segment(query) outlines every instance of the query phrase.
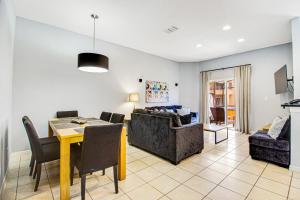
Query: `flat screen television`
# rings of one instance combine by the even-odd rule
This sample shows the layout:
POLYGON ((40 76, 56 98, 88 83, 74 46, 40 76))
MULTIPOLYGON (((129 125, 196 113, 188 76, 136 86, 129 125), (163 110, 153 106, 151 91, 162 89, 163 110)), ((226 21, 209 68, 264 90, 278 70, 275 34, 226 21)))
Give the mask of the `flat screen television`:
POLYGON ((274 73, 275 85, 276 94, 279 94, 284 93, 288 91, 288 86, 287 71, 287 67, 285 64, 284 66, 279 69, 279 70, 274 73))

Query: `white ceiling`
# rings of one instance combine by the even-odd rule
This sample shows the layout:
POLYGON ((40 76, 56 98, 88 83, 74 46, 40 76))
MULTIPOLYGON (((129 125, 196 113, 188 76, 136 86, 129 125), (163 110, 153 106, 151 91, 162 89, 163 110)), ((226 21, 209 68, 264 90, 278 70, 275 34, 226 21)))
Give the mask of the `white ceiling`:
POLYGON ((79 33, 92 36, 92 21, 90 17, 90 13, 96 13, 101 16, 97 23, 97 38, 110 42, 156 55, 176 61, 200 61, 266 47, 289 42, 291 41, 290 20, 295 17, 300 15, 300 0, 47 0, 14 0, 17 16, 19 16, 79 33), (164 33, 166 29, 172 25, 179 26, 179 30, 171 34, 164 33), (224 25, 229 25, 233 28, 229 31, 221 30, 224 25), (241 43, 236 42, 238 38, 245 38, 245 42, 241 43), (202 44, 202 48, 195 48, 198 43, 202 44))

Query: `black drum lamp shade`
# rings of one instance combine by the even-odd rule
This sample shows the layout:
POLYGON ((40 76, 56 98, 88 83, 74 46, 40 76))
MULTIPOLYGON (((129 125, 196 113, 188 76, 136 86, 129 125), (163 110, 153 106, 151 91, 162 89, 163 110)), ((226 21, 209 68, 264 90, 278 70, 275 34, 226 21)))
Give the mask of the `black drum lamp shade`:
POLYGON ((79 54, 78 55, 78 69, 82 71, 89 72, 100 73, 107 72, 109 69, 109 60, 107 56, 95 53, 81 53, 79 54))
POLYGON ((82 53, 78 54, 78 69, 82 71, 88 72, 99 73, 107 72, 109 69, 109 58, 106 56, 101 54, 95 53, 95 44, 96 36, 95 38, 96 24, 96 19, 100 18, 97 16, 99 15, 93 14, 91 16, 93 19, 94 23, 93 42, 93 53, 91 52, 82 53))

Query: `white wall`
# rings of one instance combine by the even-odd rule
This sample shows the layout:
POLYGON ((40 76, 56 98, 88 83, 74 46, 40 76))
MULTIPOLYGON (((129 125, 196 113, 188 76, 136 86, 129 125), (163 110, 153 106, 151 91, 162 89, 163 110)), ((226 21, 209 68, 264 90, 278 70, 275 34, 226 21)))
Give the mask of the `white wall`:
POLYGON ((21 122, 22 115, 27 115, 31 117, 40 135, 47 136, 47 125, 48 119, 52 118, 58 110, 78 109, 81 116, 91 116, 98 117, 103 110, 128 114, 133 110, 133 105, 127 102, 128 93, 133 92, 140 92, 140 108, 145 106, 145 80, 151 80, 164 81, 169 83, 170 91, 170 102, 167 104, 177 104, 179 100, 179 89, 173 85, 179 81, 179 67, 178 63, 131 49, 98 40, 96 44, 97 52, 106 55, 110 58, 110 69, 108 73, 101 74, 97 74, 82 72, 77 69, 77 53, 92 49, 92 38, 46 25, 38 23, 21 18, 17 18, 15 48, 13 108, 13 135, 14 143, 13 150, 16 151, 28 148, 28 140, 24 139, 26 134, 21 122), (144 82, 139 84, 138 80, 139 77, 143 77, 144 82))
MULTIPOLYGON (((300 172, 300 136, 299 132, 300 128, 299 120, 300 122, 300 109, 299 107, 297 108, 291 108, 291 160, 291 164, 290 168, 292 169, 300 172)), ((294 19, 291 23, 292 31, 293 53, 293 61, 294 65, 293 69, 294 73, 294 81, 295 99, 299 99, 300 97, 300 43, 300 17, 294 19)))
MULTIPOLYGON (((235 66, 245 64, 252 64, 251 105, 251 130, 256 130, 266 123, 270 123, 275 116, 285 112, 280 106, 280 104, 286 102, 290 98, 288 94, 279 95, 275 95, 274 72, 287 63, 288 69, 288 76, 292 77, 292 45, 290 44, 281 45, 272 47, 248 52, 225 57, 220 58, 197 63, 184 63, 180 64, 180 85, 186 86, 186 88, 180 86, 180 94, 183 92, 186 97, 191 96, 194 101, 200 102, 199 97, 200 83, 199 85, 200 71, 235 66)), ((182 95, 180 96, 180 103, 199 111, 199 103, 192 103, 192 101, 186 101, 182 95)))
POLYGON ((180 93, 179 97, 180 105, 181 103, 184 107, 188 107, 191 108, 191 111, 197 112, 199 109, 200 104, 199 99, 200 89, 199 85, 200 79, 200 75, 198 72, 198 63, 180 63, 179 72, 179 77, 180 75, 179 82, 179 93, 180 93))
POLYGON ((12 90, 12 83, 13 61, 13 54, 15 23, 15 17, 13 7, 10 0, 0 0, 0 67, 1 71, 0 76, 0 122, 0 180, 0 187, 2 184, 3 178, 7 167, 9 155, 9 143, 11 132, 11 112, 12 90))

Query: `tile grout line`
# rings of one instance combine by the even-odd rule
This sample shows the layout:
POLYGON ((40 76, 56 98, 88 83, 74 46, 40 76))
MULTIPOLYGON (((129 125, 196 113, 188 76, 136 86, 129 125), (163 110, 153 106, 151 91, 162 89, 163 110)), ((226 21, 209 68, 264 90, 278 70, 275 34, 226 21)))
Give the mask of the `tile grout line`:
MULTIPOLYGON (((206 197, 218 186, 222 187, 242 196, 245 196, 238 193, 220 185, 224 180, 225 179, 231 175, 234 170, 238 169, 239 166, 245 162, 250 156, 248 154, 243 160, 239 161, 229 158, 228 159, 238 162, 240 163, 235 167, 234 167, 224 164, 225 165, 234 169, 222 179, 208 194, 204 196, 204 198, 206 197)), ((216 163, 223 158, 228 158, 224 156, 228 155, 227 154, 231 153, 239 147, 245 144, 246 144, 246 140, 245 142, 241 143, 229 151, 226 152, 226 153, 216 160, 211 160, 205 157, 202 158, 212 161, 214 161, 213 162, 205 167, 206 166, 202 166, 204 167, 200 172, 205 170, 206 169, 210 168, 208 167, 216 163)), ((268 164, 267 162, 267 165, 265 165, 263 170, 258 177, 256 181, 252 186, 251 190, 249 192, 245 197, 246 199, 252 190, 255 186, 256 183, 262 175, 268 164)), ((193 174, 193 176, 185 181, 181 183, 166 194, 163 195, 165 196, 174 190, 179 187, 192 178, 196 176, 198 176, 199 177, 197 173, 196 174, 192 173, 193 174)), ((216 146, 204 153, 208 153, 214 150, 221 151, 217 149, 217 146, 216 146)), ((165 175, 171 178, 177 182, 176 180, 171 177, 167 175, 168 171, 160 176, 165 175)), ((240 170, 244 172, 245 173, 255 175, 241 169, 238 170, 240 170)), ((202 195, 200 192, 196 191, 188 186, 187 187, 198 193, 202 195)), ((145 158, 144 156, 143 158, 137 159, 135 160, 139 160, 144 163, 141 159, 145 158)), ((207 179, 203 178, 204 179, 214 184, 216 184, 207 179)), ((142 169, 136 172, 132 172, 135 174, 144 169, 142 169)), ((181 169, 190 173, 189 171, 179 167, 181 169)), ((152 166, 145 163, 147 166, 153 168, 152 166)), ((245 183, 247 182, 237 179, 238 180, 245 183)), ((197 165, 195 162, 191 161, 192 163, 197 165)), ((221 173, 212 169, 210 169, 216 172, 221 173)), ((161 177, 159 176, 154 179, 161 177)), ((252 184, 247 183, 247 184, 251 185, 252 184)), ((154 180, 153 178, 151 181, 154 180)), ((145 182, 147 183, 151 182, 149 181, 150 182, 145 182)), ((198 165, 202 165, 200 164, 198 164, 198 165)), ((140 188, 142 186, 141 184, 140 188)), ((137 176, 140 178, 138 175, 137 176)))
MULTIPOLYGON (((286 197, 280 194, 274 192, 268 189, 266 189, 262 187, 255 185, 254 186, 259 188, 263 190, 274 194, 283 198, 286 198, 287 200, 288 196, 286 197)), ((261 174, 258 179, 261 178, 263 178, 274 182, 282 184, 282 183, 269 179, 261 176, 263 174, 261 174)), ((270 164, 269 162, 266 167, 270 164)), ((255 184, 259 181, 257 179, 257 182, 255 184)), ((290 190, 290 185, 289 188, 290 190)))
MULTIPOLYGON (((228 175, 224 177, 225 178, 211 190, 210 191, 207 195, 204 195, 198 191, 194 190, 194 189, 189 187, 189 186, 183 184, 185 183, 191 179, 192 178, 196 176, 200 177, 196 174, 193 174, 193 176, 185 181, 181 183, 180 184, 180 185, 174 188, 166 194, 166 195, 170 193, 182 185, 186 186, 187 187, 195 192, 204 196, 204 198, 220 184, 228 175)), ((214 160, 216 161, 210 160, 214 162, 213 163, 209 165, 208 165, 203 169, 201 170, 200 171, 200 172, 205 170, 205 169, 210 168, 208 167, 214 164, 221 159, 226 155, 232 152, 232 151, 245 143, 247 142, 244 142, 234 148, 230 151, 226 153, 222 156, 216 160, 214 160)), ((207 153, 214 150, 217 150, 215 145, 215 147, 210 150, 204 153, 207 153)), ((240 161, 241 163, 249 157, 248 155, 246 158, 245 158, 241 161, 240 161)), ((212 181, 206 180, 214 184, 216 183, 211 182, 212 181)), ((187 170, 180 168, 181 169, 185 171, 187 171, 187 170)), ((211 159, 208 159, 204 157, 205 159, 209 160, 211 159)), ((235 193, 237 192, 231 191, 235 193)), ((190 173, 189 170, 188 172, 190 173)), ((214 169, 213 171, 215 171, 214 169)), ((170 178, 172 178, 171 176, 170 178)))
POLYGON ((268 165, 268 162, 267 164, 264 168, 262 172, 260 174, 256 181, 251 188, 251 189, 247 195, 246 198, 248 198, 254 187, 257 187, 256 184, 257 183, 264 172, 268 165))
POLYGON ((18 190, 19 177, 20 171, 21 160, 21 156, 20 154, 19 163, 18 169, 17 182, 16 189, 15 200, 17 200, 18 190))
MULTIPOLYGON (((247 142, 244 142, 242 143, 231 150, 216 160, 214 160, 216 161, 210 160, 213 161, 213 163, 209 165, 205 168, 202 170, 200 171, 205 171, 203 170, 210 168, 208 167, 214 164, 219 161, 219 160, 223 158, 228 154, 230 153, 237 148, 247 142)), ((205 199, 208 195, 209 194, 226 178, 227 178, 228 175, 227 175, 217 184, 212 182, 206 179, 205 180, 209 181, 209 182, 217 185, 209 191, 205 196, 204 194, 204 197, 205 199)), ((214 150, 220 151, 215 148, 218 146, 216 146, 210 150, 204 153, 207 153, 214 150)), ((196 191, 188 186, 186 186, 196 192, 201 194, 202 196, 203 194, 199 193, 201 192, 196 191)), ((239 165, 245 160, 249 157, 248 156, 242 160, 239 165)), ((186 183, 189 180, 194 177, 194 176, 184 182, 182 184, 186 183)), ((218 172, 212 169, 210 169, 216 172, 218 172)), ((196 176, 200 177, 196 174, 195 176, 196 176)), ((229 139, 228 141, 230 141, 229 139)), ((230 159, 229 157, 228 159, 230 159)), ((211 159, 207 159, 209 160, 211 159)), ((231 160, 233 160, 232 158, 231 160)), ((201 176, 200 178, 202 178, 201 176)))
MULTIPOLYGON (((213 191, 219 186, 233 192, 234 193, 242 196, 248 198, 255 186, 265 191, 284 197, 267 189, 262 188, 256 185, 259 179, 263 178, 279 183, 283 183, 267 178, 263 177, 263 175, 268 166, 271 164, 267 162, 254 184, 250 184, 252 185, 251 189, 246 196, 242 195, 239 193, 225 187, 221 186, 221 183, 227 178, 236 170, 240 170, 245 173, 255 175, 251 173, 242 169, 237 168, 243 164, 248 164, 245 162, 250 156, 248 155, 240 161, 232 159, 229 157, 225 157, 232 152, 238 156, 245 156, 242 154, 234 153, 240 148, 240 152, 244 152, 246 148, 242 147, 247 144, 247 141, 243 141, 243 138, 244 137, 239 137, 246 134, 236 134, 236 136, 228 139, 227 143, 222 143, 221 145, 215 145, 211 147, 214 147, 205 152, 199 155, 202 158, 213 162, 205 166, 197 163, 190 160, 191 164, 203 167, 199 172, 193 173, 179 166, 178 165, 178 170, 179 169, 192 174, 192 177, 182 182, 176 180, 167 174, 171 171, 161 172, 152 166, 160 162, 167 162, 163 159, 158 161, 151 164, 148 164, 142 160, 148 157, 155 156, 151 154, 137 159, 126 164, 128 164, 136 161, 140 161, 145 164, 145 168, 138 170, 134 172, 129 170, 140 179, 143 180, 144 183, 128 192, 123 191, 120 187, 120 190, 124 193, 119 197, 113 198, 116 199, 125 196, 131 199, 128 193, 138 189, 143 186, 148 185, 155 190, 163 195, 158 198, 160 199, 164 197, 168 198, 167 195, 181 186, 185 186, 195 192, 202 195, 201 193, 195 190, 184 184, 192 178, 195 177, 201 177, 198 174, 207 169, 210 169, 209 167, 217 163, 222 159, 226 159, 234 161, 239 162, 235 167, 231 167, 234 165, 229 165, 224 163, 220 163, 232 168, 232 170, 217 184, 205 178, 202 178, 216 185, 205 195, 202 196, 205 198, 213 191), (149 183, 152 181, 159 178, 164 175, 170 178, 180 184, 165 194, 161 192, 149 183), (137 173, 141 171, 148 168, 150 168, 162 174, 145 182, 137 173), (215 151, 219 156, 218 152, 225 153, 214 161, 201 155, 215 151), (223 150, 223 144, 230 145, 237 139, 236 146, 228 151, 228 147, 223 150)), ((19 183, 21 164, 22 160, 22 156, 20 156, 19 161, 17 180, 15 199, 17 198, 19 183)), ((49 186, 51 191, 52 197, 54 200, 54 197, 50 183, 50 177, 48 168, 44 165, 46 173, 49 186)), ((290 181, 288 193, 286 198, 288 198, 291 187, 291 183, 293 178, 293 172, 290 181)), ((249 184, 249 182, 244 181, 234 177, 231 177, 245 183, 249 184)), ((86 190, 90 198, 93 199, 88 190, 86 190)), ((101 187, 106 185, 111 184, 111 182, 101 185, 101 187)), ((211 169, 213 171, 217 173, 221 172, 211 169)), ((111 177, 107 176, 110 181, 112 181, 111 177)), ((172 170, 176 170, 176 165, 173 169, 172 170)), ((253 164, 252 166, 260 166, 253 164)))
MULTIPOLYGON (((267 179, 274 182, 284 185, 284 183, 278 181, 273 179, 271 179, 267 177, 262 176, 262 178, 267 179)), ((291 175, 291 180, 289 181, 291 185, 292 176, 291 175)), ((278 173, 279 172, 275 172, 271 171, 274 173, 278 173)), ((280 172, 279 174, 281 174, 280 172)), ((285 174, 284 176, 286 176, 285 174)), ((268 162, 268 164, 269 164, 269 163, 268 162)))
MULTIPOLYGON (((248 156, 241 161, 240 162, 234 169, 233 167, 233 170, 228 174, 217 184, 216 185, 216 186, 205 195, 204 198, 208 197, 209 194, 215 189, 219 186, 228 190, 232 191, 234 193, 242 196, 244 195, 241 195, 241 194, 231 190, 220 185, 226 178, 230 176, 234 170, 238 169, 239 165, 240 165, 250 156, 248 156)), ((239 145, 240 146, 243 144, 239 145)))
POLYGON ((50 182, 48 171, 48 170, 45 164, 43 164, 45 169, 46 174, 47 176, 48 182, 50 189, 53 200, 54 200, 54 196, 50 182))
POLYGON ((290 190, 292 186, 291 183, 292 185, 293 175, 294 177, 294 172, 292 170, 292 174, 291 178, 288 192, 287 196, 287 200, 289 198, 290 190))

